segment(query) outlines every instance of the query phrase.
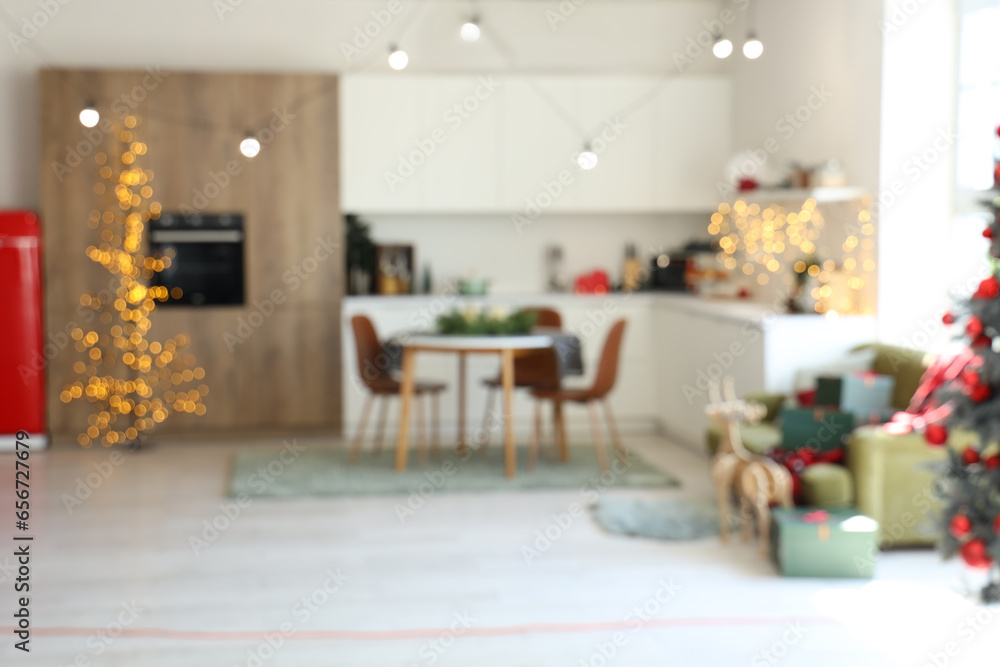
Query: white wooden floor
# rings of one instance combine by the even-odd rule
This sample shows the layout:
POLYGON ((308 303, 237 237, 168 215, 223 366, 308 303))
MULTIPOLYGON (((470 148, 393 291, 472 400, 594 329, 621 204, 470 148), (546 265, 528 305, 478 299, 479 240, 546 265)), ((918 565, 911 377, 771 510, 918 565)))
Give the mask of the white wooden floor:
MULTIPOLYGON (((280 439, 170 443, 125 458, 105 480, 90 474, 110 458, 107 450, 59 449, 33 455, 32 653, 13 651, 12 456, 0 457, 5 519, 0 527, 0 665, 201 666, 266 665, 276 667, 384 666, 684 665, 993 665, 1000 642, 1000 621, 968 604, 958 591, 960 569, 925 550, 884 554, 875 581, 784 580, 748 545, 723 547, 715 540, 676 544, 606 535, 584 514, 566 523, 561 535, 529 565, 521 547, 534 546, 537 530, 555 532, 553 516, 586 499, 577 491, 434 495, 403 524, 394 509, 403 497, 258 499, 225 519, 225 488, 231 457, 242 447, 281 449, 280 439), (66 500, 79 490, 90 496, 67 512, 66 500), (213 540, 203 522, 215 520, 224 528, 213 540), (197 556, 189 543, 192 535, 206 539, 197 556)), ((686 481, 682 490, 634 494, 708 497, 706 461, 659 438, 632 438, 633 446, 686 481)), ((299 438, 298 444, 313 448, 332 445, 320 438, 299 438)))

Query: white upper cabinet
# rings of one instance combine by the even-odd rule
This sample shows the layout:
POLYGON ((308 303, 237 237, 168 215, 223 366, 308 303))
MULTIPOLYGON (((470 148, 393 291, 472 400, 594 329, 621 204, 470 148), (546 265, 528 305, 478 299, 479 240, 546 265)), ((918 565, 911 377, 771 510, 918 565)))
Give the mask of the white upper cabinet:
POLYGON ((345 75, 341 81, 341 163, 343 208, 353 212, 445 213, 470 212, 509 214, 546 210, 596 212, 708 211, 717 201, 716 186, 731 151, 731 83, 724 77, 581 76, 345 75), (581 171, 575 159, 587 140, 600 158, 596 169, 581 171))
POLYGON ((719 187, 726 163, 733 157, 733 107, 730 81, 723 77, 679 77, 667 81, 659 90, 651 107, 652 119, 652 135, 649 142, 652 147, 653 205, 654 210, 701 211, 714 208, 720 200, 719 187))

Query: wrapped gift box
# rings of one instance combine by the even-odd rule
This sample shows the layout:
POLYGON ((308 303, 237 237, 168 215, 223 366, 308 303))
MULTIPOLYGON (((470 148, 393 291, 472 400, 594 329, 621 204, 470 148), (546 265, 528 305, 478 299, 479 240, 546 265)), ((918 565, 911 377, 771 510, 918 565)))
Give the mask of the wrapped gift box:
POLYGON ((895 377, 867 372, 856 372, 841 376, 824 376, 817 378, 815 405, 820 406, 837 406, 841 411, 854 414, 856 424, 871 423, 879 423, 891 417, 894 411, 891 404, 895 383, 895 377))
POLYGON ((773 509, 772 513, 771 542, 771 556, 782 575, 792 577, 848 578, 871 578, 878 553, 878 522, 853 510, 773 509))
POLYGON ((819 408, 784 408, 781 413, 781 428, 782 438, 781 449, 786 450, 810 449, 819 452, 830 451, 842 446, 854 427, 854 416, 849 413, 841 412, 835 409, 819 408))

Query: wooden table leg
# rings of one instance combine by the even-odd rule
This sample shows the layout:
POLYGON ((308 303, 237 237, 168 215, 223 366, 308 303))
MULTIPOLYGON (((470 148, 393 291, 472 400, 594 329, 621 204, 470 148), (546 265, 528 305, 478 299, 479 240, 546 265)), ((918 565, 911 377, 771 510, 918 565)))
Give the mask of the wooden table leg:
POLYGON ((461 350, 458 354, 458 417, 458 444, 457 449, 460 454, 465 454, 467 446, 465 421, 466 415, 466 361, 467 353, 461 350))
POLYGON ((505 348, 502 352, 502 379, 505 429, 504 452, 506 475, 510 479, 516 476, 516 449, 514 433, 513 408, 514 373, 514 350, 505 348))
POLYGON ((397 441, 396 458, 396 471, 406 470, 407 465, 409 425, 414 385, 414 368, 415 352, 412 348, 403 347, 402 368, 403 377, 400 392, 401 407, 397 441))

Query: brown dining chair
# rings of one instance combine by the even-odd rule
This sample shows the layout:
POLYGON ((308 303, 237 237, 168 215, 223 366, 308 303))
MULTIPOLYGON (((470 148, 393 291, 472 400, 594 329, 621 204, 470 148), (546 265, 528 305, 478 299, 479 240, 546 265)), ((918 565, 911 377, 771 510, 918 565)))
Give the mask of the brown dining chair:
MULTIPOLYGON (((372 404, 376 398, 381 398, 378 422, 375 434, 374 451, 379 454, 382 448, 388 403, 392 396, 399 396, 401 383, 389 374, 391 355, 380 342, 370 319, 363 315, 355 315, 351 320, 356 344, 359 376, 369 392, 364 403, 357 433, 352 444, 349 461, 356 462, 361 449, 372 404)), ((427 464, 427 445, 425 435, 423 397, 429 395, 433 404, 431 447, 437 453, 439 442, 440 393, 447 387, 444 383, 415 382, 414 389, 415 427, 417 431, 416 440, 421 464, 427 464)))
MULTIPOLYGON (((559 383, 558 362, 553 348, 521 351, 514 357, 514 387, 526 388, 557 387, 559 383)), ((483 381, 487 389, 487 394, 482 427, 485 438, 484 448, 489 445, 491 434, 489 427, 491 411, 496 410, 496 402, 502 387, 502 380, 499 374, 483 381)), ((543 307, 526 307, 521 310, 536 313, 535 328, 562 329, 562 319, 560 313, 554 309, 543 307)))
MULTIPOLYGON (((590 416, 591 428, 599 465, 603 473, 609 469, 597 406, 598 401, 602 404, 617 456, 623 464, 627 464, 627 451, 624 446, 610 405, 606 398, 615 385, 622 340, 627 322, 623 318, 612 325, 605 341, 594 382, 591 387, 581 389, 559 388, 537 388, 532 390, 532 394, 537 400, 535 407, 535 424, 528 457, 529 468, 533 468, 538 458, 541 424, 541 402, 549 399, 555 404, 556 414, 561 414, 561 403, 572 402, 587 405, 590 416)), ((557 437, 562 461, 569 459, 564 426, 560 422, 557 426, 557 437)))

